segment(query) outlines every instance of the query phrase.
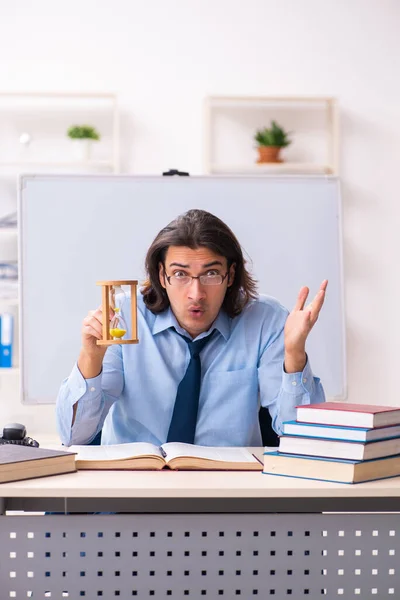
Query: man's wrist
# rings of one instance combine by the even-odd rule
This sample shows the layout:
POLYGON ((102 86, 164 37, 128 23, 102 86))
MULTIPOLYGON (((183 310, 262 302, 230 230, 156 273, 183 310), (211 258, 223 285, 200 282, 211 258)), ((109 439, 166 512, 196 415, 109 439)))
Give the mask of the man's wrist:
POLYGON ((89 354, 86 351, 82 350, 79 356, 78 360, 77 365, 82 375, 85 379, 89 379, 93 378, 97 376, 101 373, 104 354, 100 354, 95 355, 89 354))
POLYGON ((306 364, 307 360, 307 356, 305 351, 301 352, 291 353, 285 351, 284 360, 284 369, 286 373, 293 373, 302 372, 306 364))

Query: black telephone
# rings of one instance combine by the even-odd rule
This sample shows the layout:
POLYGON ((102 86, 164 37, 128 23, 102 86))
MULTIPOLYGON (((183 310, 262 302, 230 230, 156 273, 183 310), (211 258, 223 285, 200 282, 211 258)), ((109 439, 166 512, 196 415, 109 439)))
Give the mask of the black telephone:
POLYGON ((14 444, 27 446, 34 447, 39 447, 39 443, 35 440, 31 438, 26 436, 26 430, 25 426, 19 423, 13 423, 6 425, 3 429, 3 434, 0 438, 0 444, 14 444))

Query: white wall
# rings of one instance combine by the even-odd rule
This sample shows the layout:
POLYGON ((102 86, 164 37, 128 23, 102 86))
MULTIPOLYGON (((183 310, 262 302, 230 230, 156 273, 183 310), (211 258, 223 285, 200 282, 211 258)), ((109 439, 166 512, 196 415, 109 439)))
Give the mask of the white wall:
MULTIPOLYGON (((341 154, 344 206, 345 295, 348 331, 348 376, 350 401, 400 404, 396 394, 399 355, 399 275, 398 271, 400 210, 397 191, 400 160, 400 3, 396 0, 220 0, 155 0, 146 3, 135 0, 71 0, 67 2, 15 0, 6 7, 2 1, 0 24, 0 91, 116 91, 119 95, 122 112, 123 170, 136 173, 158 173, 171 167, 202 173, 202 98, 208 94, 332 95, 338 97, 341 109, 341 154)), ((54 431, 53 407, 21 407, 11 375, 0 380, 0 422, 16 419, 25 421, 30 430, 54 431)))

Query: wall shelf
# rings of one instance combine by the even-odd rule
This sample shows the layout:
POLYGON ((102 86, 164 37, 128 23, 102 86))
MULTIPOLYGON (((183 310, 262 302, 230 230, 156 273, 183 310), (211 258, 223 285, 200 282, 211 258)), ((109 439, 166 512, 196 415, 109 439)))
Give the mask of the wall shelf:
POLYGON ((17 167, 44 166, 50 169, 53 167, 73 167, 79 169, 87 168, 106 167, 114 170, 115 166, 113 162, 104 160, 104 161, 98 160, 100 161, 53 161, 39 161, 29 160, 31 161, 10 162, 8 163, 4 162, 0 162, 0 168, 5 167, 17 167))
POLYGON ((332 169, 330 165, 320 165, 309 163, 284 162, 284 163, 275 164, 237 165, 211 165, 211 172, 215 174, 248 174, 255 175, 278 174, 332 174, 332 169))
POLYGON ((19 301, 18 298, 4 298, 0 297, 0 311, 4 310, 2 309, 4 308, 13 306, 17 306, 19 305, 19 301))
POLYGON ((45 92, 41 93, 21 92, 2 92, 0 96, 0 128, 2 132, 0 143, 0 169, 9 168, 23 168, 29 166, 62 167, 93 170, 97 168, 106 167, 115 173, 119 173, 119 117, 117 95, 110 93, 95 93, 45 92), (79 155, 75 161, 77 144, 67 136, 67 131, 70 126, 84 124, 95 127, 99 132, 101 137, 99 141, 92 144, 92 160, 86 161, 79 155), (21 138, 22 134, 28 134, 30 141, 24 144, 21 138))
POLYGON ((15 367, 7 368, 0 367, 0 376, 19 376, 20 374, 20 369, 19 367, 15 367))
MULTIPOLYGON (((17 178, 20 173, 56 173, 99 174, 120 173, 120 132, 117 94, 109 93, 32 92, 0 92, 0 219, 17 211, 17 178), (84 144, 70 139, 67 135, 68 128, 74 125, 87 125, 95 127, 100 135, 100 140, 91 144, 90 153, 85 152, 84 144)), ((18 363, 19 326, 18 317, 19 299, 17 285, 14 291, 4 278, 3 292, 6 297, 0 297, 0 313, 9 312, 14 316, 14 330, 13 361, 18 363)), ((18 227, 0 227, 0 262, 9 263, 16 262, 18 258, 18 227)), ((0 376, 8 376, 19 373, 19 368, 14 367, 9 369, 0 369, 0 376)), ((0 290, 3 285, 0 278, 0 290)))
POLYGON ((338 105, 335 98, 325 97, 244 96, 208 96, 204 102, 204 146, 203 165, 205 174, 328 174, 339 175, 338 151, 339 139, 338 105), (270 125, 271 120, 275 120, 289 132, 292 144, 283 150, 284 163, 257 164, 255 135, 256 130, 270 125))

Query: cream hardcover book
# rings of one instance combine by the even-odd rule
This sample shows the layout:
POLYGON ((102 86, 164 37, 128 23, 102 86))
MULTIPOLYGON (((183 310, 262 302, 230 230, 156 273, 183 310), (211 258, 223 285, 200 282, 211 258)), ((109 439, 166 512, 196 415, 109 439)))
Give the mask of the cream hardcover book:
POLYGON ((400 476, 400 455, 369 460, 358 461, 333 458, 315 457, 299 454, 286 454, 275 451, 264 454, 264 473, 267 474, 319 480, 342 483, 360 483, 380 479, 400 476))
POLYGON ((0 447, 0 483, 10 482, 34 478, 68 473, 76 471, 75 456, 72 451, 46 449, 16 444, 2 444, 0 447))

